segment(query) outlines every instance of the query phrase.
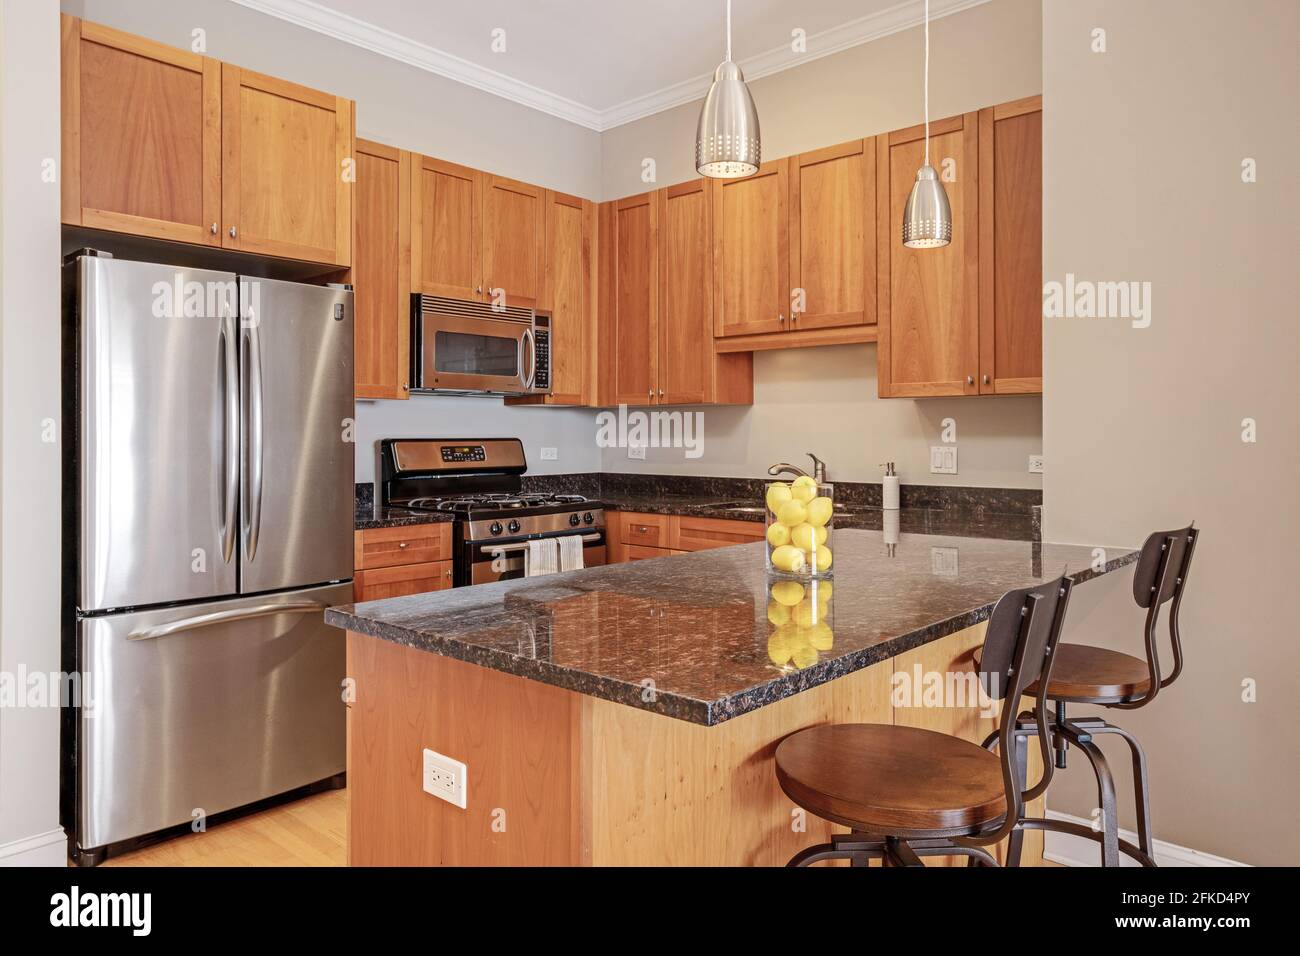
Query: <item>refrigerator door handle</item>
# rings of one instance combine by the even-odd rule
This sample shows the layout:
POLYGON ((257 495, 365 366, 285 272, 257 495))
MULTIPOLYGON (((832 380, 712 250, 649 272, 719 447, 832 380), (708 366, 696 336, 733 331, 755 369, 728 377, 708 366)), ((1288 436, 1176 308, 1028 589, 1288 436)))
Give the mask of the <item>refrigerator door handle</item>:
POLYGON ((244 503, 244 544, 247 561, 252 562, 256 554, 261 521, 263 473, 264 408, 260 337, 258 330, 259 317, 249 309, 246 338, 247 348, 246 405, 248 420, 248 432, 246 474, 247 499, 244 503))
POLYGON ((238 384, 238 348, 236 323, 228 302, 223 302, 219 339, 221 347, 221 360, 224 365, 222 385, 223 427, 223 462, 225 470, 220 530, 224 563, 230 563, 234 551, 239 485, 239 430, 240 404, 238 384))
POLYGON ((182 632, 220 624, 282 614, 306 614, 323 611, 328 605, 314 601, 296 601, 292 602, 270 603, 207 613, 135 631, 128 635, 128 640, 134 641, 155 639, 182 632))

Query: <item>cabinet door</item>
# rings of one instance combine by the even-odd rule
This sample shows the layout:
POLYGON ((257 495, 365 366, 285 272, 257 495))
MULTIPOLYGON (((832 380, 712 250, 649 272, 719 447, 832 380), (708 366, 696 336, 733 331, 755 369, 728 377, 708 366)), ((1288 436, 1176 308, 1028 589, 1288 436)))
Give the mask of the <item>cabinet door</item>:
POLYGON ((412 187, 412 291, 467 300, 485 299, 483 286, 482 173, 476 170, 421 155, 413 160, 412 187))
POLYGON ((356 154, 356 244, 353 282, 355 289, 355 389, 357 398, 404 399, 409 398, 410 177, 411 153, 358 139, 356 154))
POLYGON ((594 211, 592 202, 564 194, 548 191, 545 220, 546 236, 542 307, 551 310, 551 367, 552 393, 549 400, 555 404, 583 404, 589 391, 591 292, 591 270, 594 211))
POLYGON ((351 265, 352 198, 351 175, 354 147, 353 103, 346 99, 223 63, 222 122, 223 153, 222 176, 223 246, 243 251, 341 265, 351 265))
POLYGON ((847 143, 799 155, 790 159, 790 266, 792 305, 789 327, 793 330, 875 324, 876 221, 875 208, 875 138, 847 143), (803 311, 792 311, 802 291, 803 311))
POLYGON ((880 397, 916 397, 976 394, 979 358, 978 313, 977 114, 971 113, 931 123, 931 163, 938 171, 951 206, 953 224, 952 241, 945 247, 912 250, 902 245, 901 232, 904 207, 924 156, 924 126, 918 126, 877 137, 878 274, 878 388, 880 397))
POLYGON ((354 601, 359 602, 384 599, 448 589, 453 586, 451 560, 395 566, 357 572, 354 584, 354 601))
POLYGON ((715 298, 714 322, 716 336, 764 333, 785 330, 789 311, 789 251, 787 239, 788 160, 784 159, 763 163, 757 173, 745 179, 718 180, 713 191, 715 298))
POLYGON ((483 265, 484 293, 490 300, 501 295, 503 304, 531 308, 537 305, 541 296, 544 268, 545 191, 541 188, 501 177, 485 175, 483 188, 484 204, 484 242, 483 265))
POLYGON ((713 295, 710 179, 700 179, 658 191, 660 238, 660 288, 658 321, 657 402, 668 404, 698 404, 709 400, 714 355, 712 349, 712 315, 713 295))
POLYGON ((614 293, 613 297, 615 342, 614 355, 614 402, 618 404, 648 404, 653 402, 657 378, 656 349, 656 324, 658 308, 658 277, 657 208, 653 192, 619 200, 614 206, 614 293))
POLYGON ((221 66, 216 60, 70 17, 62 16, 62 218, 65 223, 190 243, 220 244, 221 164, 221 66))
POLYGON ((980 393, 1042 393, 1042 157, 1041 96, 1036 96, 979 111, 980 345, 980 393))

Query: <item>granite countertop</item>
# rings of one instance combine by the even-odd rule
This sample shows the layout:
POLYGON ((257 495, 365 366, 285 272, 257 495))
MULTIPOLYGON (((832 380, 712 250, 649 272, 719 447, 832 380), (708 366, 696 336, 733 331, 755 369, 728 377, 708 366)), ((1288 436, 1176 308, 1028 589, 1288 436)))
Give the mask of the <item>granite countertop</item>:
POLYGON ((362 530, 434 523, 451 522, 454 516, 443 512, 416 511, 400 508, 388 507, 369 501, 357 500, 355 514, 355 530, 362 530))
POLYGON ((703 725, 717 724, 978 623, 1005 591, 1045 580, 1068 568, 1077 583, 1133 563, 1137 553, 1127 548, 1109 548, 1098 571, 1091 547, 902 532, 894 546, 886 545, 881 532, 837 527, 834 532, 835 572, 830 600, 811 601, 825 627, 807 632, 772 624, 783 611, 772 609, 762 542, 529 579, 519 579, 328 609, 324 618, 331 625, 703 725))

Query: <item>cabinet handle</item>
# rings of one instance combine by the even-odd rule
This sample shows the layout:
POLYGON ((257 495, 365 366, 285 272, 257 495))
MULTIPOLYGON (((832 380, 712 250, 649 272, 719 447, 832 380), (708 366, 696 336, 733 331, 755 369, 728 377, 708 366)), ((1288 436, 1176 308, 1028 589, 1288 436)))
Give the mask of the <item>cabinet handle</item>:
POLYGON ((654 389, 650 388, 648 391, 648 402, 653 402, 654 394, 654 389))
POLYGON ((483 290, 483 288, 480 284, 479 286, 477 286, 475 290, 476 294, 481 294, 483 290))
POLYGON ((779 313, 778 320, 781 324, 785 322, 785 317, 783 313, 779 313))
POLYGON ((974 380, 973 376, 968 375, 965 383, 969 386, 974 384, 974 380))
POLYGON ((399 549, 405 549, 408 547, 408 543, 406 541, 402 541, 398 543, 399 549))
POLYGON ((229 235, 232 239, 237 237, 237 229, 234 225, 229 228, 229 235))
POLYGON ((213 235, 217 235, 219 230, 218 227, 218 223, 213 222, 210 227, 210 233, 213 235))
POLYGON ((659 397, 662 398, 664 395, 664 391, 661 387, 658 392, 659 397))
POLYGON ((982 376, 982 381, 984 385, 990 384, 990 377, 987 373, 982 376))

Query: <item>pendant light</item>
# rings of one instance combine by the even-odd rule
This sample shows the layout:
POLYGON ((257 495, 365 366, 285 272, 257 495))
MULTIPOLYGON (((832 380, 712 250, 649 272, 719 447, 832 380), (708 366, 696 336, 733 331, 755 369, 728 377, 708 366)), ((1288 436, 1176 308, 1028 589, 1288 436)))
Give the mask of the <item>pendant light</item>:
POLYGON ((924 46, 925 50, 924 83, 925 149, 924 165, 918 170, 917 177, 904 209, 902 233, 903 243, 908 248, 934 248, 948 245, 951 240, 952 228, 951 210, 946 193, 929 158, 929 113, 928 90, 929 54, 929 0, 925 0, 924 46))
POLYGON ((761 144, 757 112, 740 68, 731 58, 731 0, 726 1, 727 42, 725 59, 716 70, 713 82, 704 102, 698 123, 695 148, 697 172, 711 178, 738 178, 755 174, 761 162, 761 144))

